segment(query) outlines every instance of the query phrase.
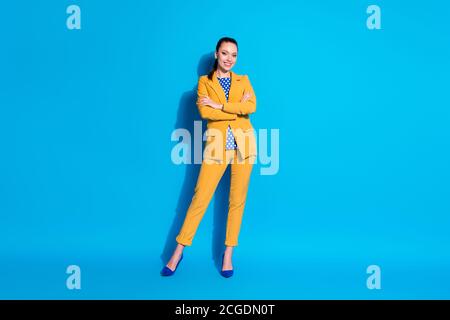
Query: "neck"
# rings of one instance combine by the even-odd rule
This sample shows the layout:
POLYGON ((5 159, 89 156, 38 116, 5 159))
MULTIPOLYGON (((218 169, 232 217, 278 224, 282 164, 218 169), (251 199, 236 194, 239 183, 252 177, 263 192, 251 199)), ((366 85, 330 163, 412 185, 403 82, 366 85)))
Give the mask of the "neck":
POLYGON ((221 71, 220 68, 217 68, 216 73, 217 71, 217 76, 222 78, 223 77, 229 77, 230 75, 230 71, 221 71))

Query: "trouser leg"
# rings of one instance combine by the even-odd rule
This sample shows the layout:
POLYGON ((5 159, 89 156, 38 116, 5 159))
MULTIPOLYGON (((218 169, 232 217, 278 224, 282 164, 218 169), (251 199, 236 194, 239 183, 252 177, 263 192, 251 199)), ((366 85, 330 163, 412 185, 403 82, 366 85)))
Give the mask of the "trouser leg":
POLYGON ((252 161, 247 161, 240 163, 237 162, 237 155, 236 155, 231 165, 231 180, 230 184, 229 207, 227 222, 225 245, 228 246, 238 246, 238 238, 242 221, 249 183, 253 165, 252 161))
POLYGON ((204 160, 202 163, 200 171, 194 192, 194 194, 186 214, 184 222, 180 231, 176 238, 176 242, 191 247, 194 236, 215 191, 217 186, 227 167, 228 161, 216 162, 208 162, 204 160))

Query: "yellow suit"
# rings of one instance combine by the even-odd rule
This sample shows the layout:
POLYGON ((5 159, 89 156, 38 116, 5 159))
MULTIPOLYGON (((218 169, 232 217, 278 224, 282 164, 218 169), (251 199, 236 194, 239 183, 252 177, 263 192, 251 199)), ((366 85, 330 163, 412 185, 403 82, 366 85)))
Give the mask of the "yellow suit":
POLYGON ((178 243, 188 246, 192 245, 192 241, 201 220, 207 208, 219 182, 228 165, 231 164, 231 173, 229 203, 225 244, 227 246, 237 246, 239 233, 243 215, 251 172, 257 154, 255 133, 248 115, 256 111, 256 96, 247 75, 238 75, 230 70, 231 82, 228 101, 215 73, 210 81, 206 75, 199 77, 197 93, 197 107, 202 118, 208 120, 206 133, 207 141, 205 145, 202 164, 192 200, 187 212, 183 225, 176 239, 178 243), (226 132, 229 125, 236 140, 237 150, 226 150, 226 132), (199 103, 199 99, 203 96, 207 96, 216 102, 224 105, 223 110, 216 109, 199 103), (240 102, 245 92, 251 92, 251 97, 245 102, 240 102))

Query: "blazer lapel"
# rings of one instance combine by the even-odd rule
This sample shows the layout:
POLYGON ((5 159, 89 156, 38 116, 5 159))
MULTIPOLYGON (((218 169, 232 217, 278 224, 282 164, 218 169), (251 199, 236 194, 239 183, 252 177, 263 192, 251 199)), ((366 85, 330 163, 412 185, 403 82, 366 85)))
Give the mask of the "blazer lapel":
MULTIPOLYGON (((241 83, 241 76, 240 76, 236 74, 232 71, 230 71, 231 83, 229 94, 229 101, 233 101, 234 100, 234 96, 235 94, 240 93, 241 83)), ((215 71, 212 78, 212 82, 210 79, 208 82, 218 97, 219 98, 219 102, 223 104, 227 102, 225 94, 223 89, 218 81, 216 72, 215 71)))
POLYGON ((231 84, 229 92, 229 101, 232 102, 238 102, 242 96, 241 93, 242 91, 241 76, 236 74, 232 71, 230 71, 231 75, 231 84))

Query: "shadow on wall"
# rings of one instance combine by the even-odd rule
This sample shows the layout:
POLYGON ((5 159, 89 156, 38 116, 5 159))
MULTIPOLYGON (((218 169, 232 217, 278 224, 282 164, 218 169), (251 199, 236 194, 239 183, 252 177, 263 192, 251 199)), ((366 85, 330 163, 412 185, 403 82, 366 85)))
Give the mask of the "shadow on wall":
MULTIPOLYGON (((186 169, 180 195, 179 195, 174 217, 166 239, 166 243, 161 256, 164 265, 168 262, 177 244, 175 239, 179 232, 183 223, 188 209, 193 196, 196 183, 200 169, 200 164, 193 164, 193 155, 191 155, 191 164, 185 166, 186 169)), ((212 244, 212 257, 218 270, 221 270, 221 255, 224 249, 224 245, 226 230, 226 225, 228 210, 228 201, 230 185, 230 167, 229 165, 217 188, 213 198, 214 204, 213 231, 212 244)), ((193 137, 194 131, 194 121, 202 121, 196 106, 197 94, 197 83, 195 83, 194 88, 182 94, 179 104, 175 128, 184 128, 188 129, 193 137)), ((204 54, 199 62, 197 72, 198 77, 209 73, 212 68, 214 61, 214 54, 204 54)), ((202 133, 206 128, 206 119, 202 124, 202 133)), ((195 236, 192 245, 195 246, 195 236)))

